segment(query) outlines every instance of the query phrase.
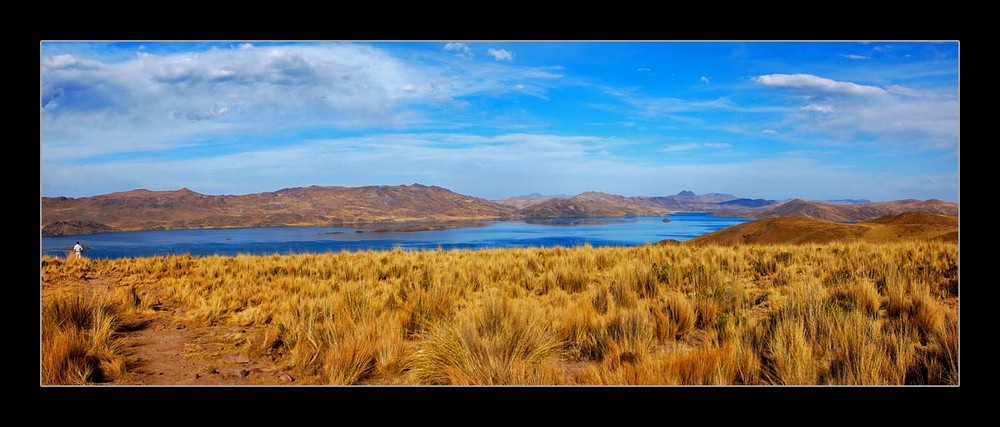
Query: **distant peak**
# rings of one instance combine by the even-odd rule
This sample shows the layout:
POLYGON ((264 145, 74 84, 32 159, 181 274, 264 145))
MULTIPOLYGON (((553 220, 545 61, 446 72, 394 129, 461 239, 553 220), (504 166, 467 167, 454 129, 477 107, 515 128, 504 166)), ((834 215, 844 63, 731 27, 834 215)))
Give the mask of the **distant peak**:
POLYGON ((683 196, 695 196, 697 195, 693 192, 688 190, 685 190, 680 192, 676 195, 683 196))

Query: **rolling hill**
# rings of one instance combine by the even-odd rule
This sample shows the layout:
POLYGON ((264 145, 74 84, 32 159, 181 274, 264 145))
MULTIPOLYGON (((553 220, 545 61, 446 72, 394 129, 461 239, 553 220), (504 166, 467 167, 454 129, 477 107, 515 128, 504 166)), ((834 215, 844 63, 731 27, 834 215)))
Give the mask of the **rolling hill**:
POLYGON ((778 202, 774 200, 760 199, 753 199, 741 198, 723 202, 715 203, 721 208, 729 209, 750 208, 758 208, 777 204, 778 202))
POLYGON ((805 217, 843 223, 867 221, 888 215, 895 215, 906 212, 924 212, 941 215, 958 216, 958 205, 954 203, 948 203, 936 199, 922 200, 910 199, 886 202, 877 202, 850 204, 833 204, 795 199, 782 204, 755 209, 733 210, 716 212, 716 215, 735 216, 758 218, 789 217, 805 217))
POLYGON ((710 211, 719 209, 719 203, 726 202, 739 199, 737 197, 729 194, 711 193, 702 195, 698 195, 690 191, 685 190, 670 196, 640 197, 635 198, 651 205, 660 207, 676 211, 710 211))
POLYGON ((532 193, 527 195, 510 197, 493 201, 502 205, 510 206, 517 209, 521 209, 544 202, 544 201, 556 198, 567 198, 571 196, 563 195, 544 195, 537 193, 532 193))
POLYGON ((940 240, 954 242, 958 242, 958 217, 939 215, 923 212, 905 212, 900 214, 884 216, 870 221, 853 224, 846 224, 805 217, 773 217, 760 219, 730 227, 689 240, 686 244, 702 245, 707 244, 729 245, 744 244, 785 244, 822 243, 848 241, 886 242, 908 240, 940 240))
POLYGON ((518 211, 519 216, 526 218, 589 218, 643 216, 657 216, 672 213, 669 209, 649 204, 639 198, 614 195, 598 192, 586 192, 569 198, 552 198, 526 207, 518 211))

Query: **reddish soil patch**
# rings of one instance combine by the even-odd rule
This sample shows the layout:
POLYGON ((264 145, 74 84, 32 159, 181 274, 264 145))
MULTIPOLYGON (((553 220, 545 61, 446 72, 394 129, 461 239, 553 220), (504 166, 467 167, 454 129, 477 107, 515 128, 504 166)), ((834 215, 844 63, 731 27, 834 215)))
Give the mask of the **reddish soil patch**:
POLYGON ((134 363, 130 376, 121 382, 127 384, 150 385, 235 385, 294 384, 294 379, 278 369, 274 362, 267 356, 252 358, 248 355, 247 340, 258 341, 263 334, 263 328, 256 328, 222 325, 207 326, 191 325, 183 322, 184 311, 170 307, 161 307, 154 316, 141 320, 146 324, 134 331, 125 333, 125 342, 134 363))
MULTIPOLYGON (((281 370, 270 356, 249 357, 248 342, 261 342, 265 328, 222 325, 210 326, 186 323, 181 309, 159 301, 154 308, 123 319, 119 332, 124 344, 124 354, 128 362, 128 374, 109 385, 239 385, 296 384, 295 379, 281 370)), ((73 293, 89 298, 95 298, 113 294, 119 288, 123 287, 120 274, 98 275, 86 274, 77 279, 59 280, 43 283, 43 298, 52 292, 73 293)), ((147 284, 142 290, 157 300, 157 289, 147 284)))

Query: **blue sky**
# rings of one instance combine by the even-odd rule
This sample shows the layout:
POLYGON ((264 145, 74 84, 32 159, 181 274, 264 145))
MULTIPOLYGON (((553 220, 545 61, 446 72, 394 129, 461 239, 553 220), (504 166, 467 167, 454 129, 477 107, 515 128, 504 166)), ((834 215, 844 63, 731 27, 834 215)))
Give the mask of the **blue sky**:
POLYGON ((959 68, 957 42, 368 42, 364 43, 170 42, 118 43, 43 42, 41 46, 41 195, 80 197, 139 188, 170 190, 186 187, 205 194, 241 194, 312 185, 389 185, 421 183, 489 199, 532 193, 563 194, 597 191, 627 195, 670 195, 683 190, 730 193, 741 197, 783 199, 798 197, 809 199, 864 198, 877 201, 910 198, 958 201, 959 68))

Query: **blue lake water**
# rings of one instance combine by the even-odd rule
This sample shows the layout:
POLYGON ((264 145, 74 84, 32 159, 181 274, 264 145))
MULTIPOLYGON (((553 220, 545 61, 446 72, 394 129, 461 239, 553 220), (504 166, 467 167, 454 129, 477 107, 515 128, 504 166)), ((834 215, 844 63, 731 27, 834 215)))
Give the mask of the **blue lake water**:
POLYGON ((661 217, 614 218, 604 219, 558 219, 538 221, 504 221, 482 222, 481 226, 455 229, 409 232, 372 232, 368 229, 321 227, 277 227, 259 228, 117 232, 75 236, 43 237, 41 243, 42 254, 65 256, 68 248, 78 241, 91 248, 84 253, 89 258, 117 258, 180 254, 202 255, 274 254, 371 250, 408 249, 458 249, 575 246, 588 243, 593 246, 632 246, 651 243, 666 239, 685 240, 751 220, 746 218, 714 217, 706 213, 679 213, 666 216, 672 220, 664 224, 661 217))

